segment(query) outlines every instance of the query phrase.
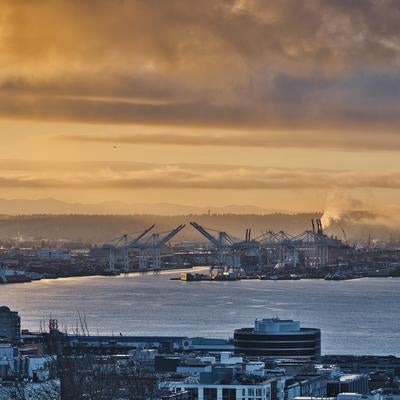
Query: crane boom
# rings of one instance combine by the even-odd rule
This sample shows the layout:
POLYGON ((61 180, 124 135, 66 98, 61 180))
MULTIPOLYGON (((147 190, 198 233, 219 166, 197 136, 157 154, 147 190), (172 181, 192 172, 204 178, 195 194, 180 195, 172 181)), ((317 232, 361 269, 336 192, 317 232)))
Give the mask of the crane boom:
POLYGON ((220 245, 220 243, 218 239, 217 239, 206 230, 200 225, 195 222, 190 222, 191 227, 192 226, 200 233, 205 237, 212 243, 217 247, 221 246, 220 245))
POLYGON ((140 240, 141 239, 155 227, 155 224, 152 225, 137 236, 136 238, 129 242, 128 247, 135 247, 135 246, 140 240))
POLYGON ((161 247, 167 243, 169 241, 178 233, 185 227, 185 224, 181 224, 167 234, 164 238, 160 239, 156 245, 157 247, 161 247))

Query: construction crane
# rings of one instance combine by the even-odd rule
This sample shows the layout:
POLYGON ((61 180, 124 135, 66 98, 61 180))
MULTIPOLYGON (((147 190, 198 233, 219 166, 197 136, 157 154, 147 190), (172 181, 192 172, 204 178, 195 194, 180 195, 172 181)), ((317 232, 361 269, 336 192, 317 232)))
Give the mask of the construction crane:
POLYGON ((154 272, 160 271, 161 267, 161 248, 166 244, 186 226, 183 223, 172 230, 167 232, 160 233, 156 233, 152 234, 148 241, 143 243, 144 242, 138 243, 137 247, 139 248, 139 270, 143 271, 147 270, 147 263, 149 257, 151 260, 151 266, 154 272))

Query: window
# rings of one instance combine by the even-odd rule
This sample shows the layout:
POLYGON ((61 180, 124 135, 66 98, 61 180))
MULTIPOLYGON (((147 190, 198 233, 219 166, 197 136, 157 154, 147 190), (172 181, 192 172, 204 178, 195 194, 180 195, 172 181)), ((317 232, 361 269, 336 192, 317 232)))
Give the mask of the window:
POLYGON ((189 399, 192 400, 198 400, 198 389, 196 388, 188 388, 187 390, 189 393, 189 399))
POLYGON ((236 389, 223 388, 222 391, 222 400, 236 400, 236 389))
POLYGON ((215 388, 204 388, 204 392, 203 397, 204 400, 217 400, 217 389, 215 388))

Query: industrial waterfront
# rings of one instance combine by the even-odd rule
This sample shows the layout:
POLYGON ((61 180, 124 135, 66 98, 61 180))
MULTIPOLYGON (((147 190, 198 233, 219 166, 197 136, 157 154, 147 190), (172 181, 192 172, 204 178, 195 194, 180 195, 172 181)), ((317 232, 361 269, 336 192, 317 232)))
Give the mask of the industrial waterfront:
POLYGON ((197 233, 197 239, 190 241, 175 238, 186 228, 187 224, 181 223, 174 228, 161 232, 153 224, 133 233, 125 233, 109 241, 97 243, 73 242, 58 238, 48 239, 18 236, 0 241, 0 283, 5 284, 20 283, 52 278, 105 275, 112 276, 134 272, 145 273, 200 266, 209 266, 208 273, 183 272, 180 277, 183 281, 235 280, 250 279, 273 280, 291 280, 308 279, 345 280, 366 277, 400 277, 400 244, 391 236, 385 241, 376 242, 369 234, 366 242, 350 242, 342 227, 343 240, 324 231, 321 218, 311 218, 311 228, 295 234, 281 230, 275 231, 267 229, 257 236, 252 236, 252 228, 246 228, 244 235, 235 236, 223 230, 207 228, 193 221, 189 223, 188 228, 197 233))
POLYGON ((398 343, 399 322, 398 317, 398 305, 400 301, 400 278, 380 278, 358 279, 337 282, 321 280, 274 281, 247 280, 228 282, 182 282, 169 279, 180 275, 180 271, 166 271, 159 274, 132 274, 128 276, 65 278, 54 280, 44 280, 16 285, 2 285, 0 293, 0 303, 20 311, 23 321, 23 328, 38 330, 42 321, 47 320, 50 316, 58 319, 61 326, 72 329, 76 324, 78 311, 85 313, 91 333, 150 335, 179 335, 183 332, 188 335, 195 336, 229 337, 237 326, 248 326, 260 315, 277 315, 282 318, 297 318, 303 321, 304 326, 319 326, 323 333, 322 354, 387 354, 400 355, 398 343))

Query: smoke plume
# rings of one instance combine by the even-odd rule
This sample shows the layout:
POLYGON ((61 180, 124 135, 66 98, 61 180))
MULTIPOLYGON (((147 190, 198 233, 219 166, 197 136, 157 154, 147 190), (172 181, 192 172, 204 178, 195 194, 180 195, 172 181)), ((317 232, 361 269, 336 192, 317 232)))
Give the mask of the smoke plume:
POLYGON ((354 198, 349 195, 342 192, 332 192, 327 195, 326 204, 321 220, 324 229, 328 228, 333 222, 338 222, 344 218, 348 219, 352 215, 356 215, 360 216, 365 214, 365 205, 361 200, 354 198))

